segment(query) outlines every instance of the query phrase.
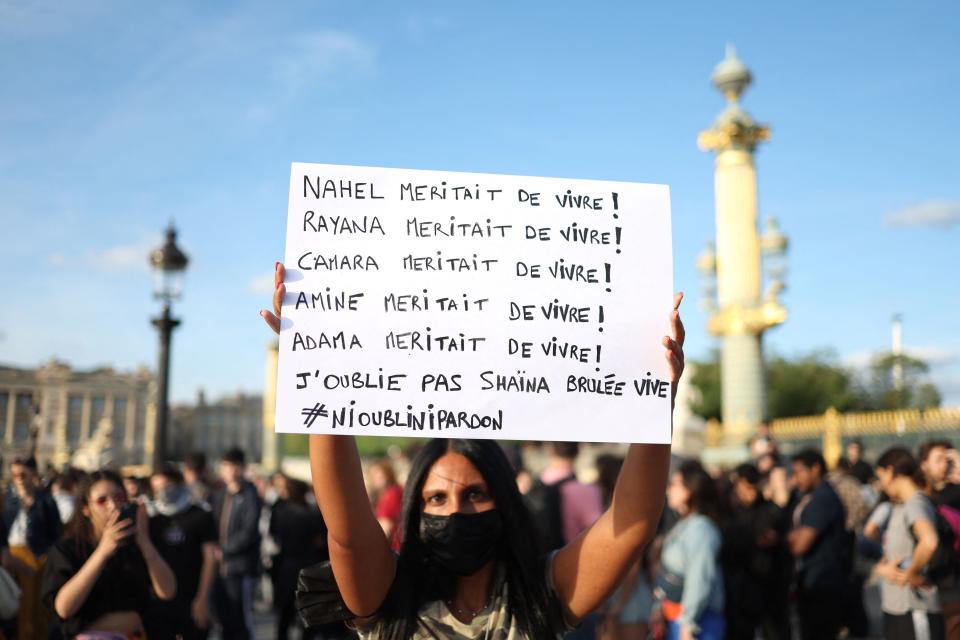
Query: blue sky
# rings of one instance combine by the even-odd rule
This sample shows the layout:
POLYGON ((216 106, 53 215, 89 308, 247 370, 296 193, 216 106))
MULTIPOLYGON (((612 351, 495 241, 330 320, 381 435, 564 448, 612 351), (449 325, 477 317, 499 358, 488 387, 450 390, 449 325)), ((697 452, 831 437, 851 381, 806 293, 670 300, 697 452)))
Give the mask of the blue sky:
POLYGON ((145 258, 172 217, 191 260, 173 353, 172 396, 187 401, 203 386, 209 395, 262 389, 267 332, 256 312, 265 305, 273 261, 282 255, 290 161, 301 161, 669 183, 673 193, 675 282, 684 291, 689 357, 704 356, 715 343, 706 333, 694 258, 713 233, 712 156, 697 150, 696 136, 724 106, 708 77, 730 40, 755 76, 743 104, 759 121, 771 123, 773 138, 757 152, 760 215, 776 215, 791 241, 786 302, 792 317, 766 337, 766 350, 791 355, 832 347, 844 363, 863 365, 874 351, 889 348, 891 314, 903 312, 906 348, 927 360, 948 404, 960 405, 960 160, 960 48, 958 3, 710 3, 416 2, 152 3, 0 0, 0 269, 0 362, 33 367, 54 355, 80 368, 109 363, 122 370, 156 362, 156 335, 147 320, 155 310, 145 258))

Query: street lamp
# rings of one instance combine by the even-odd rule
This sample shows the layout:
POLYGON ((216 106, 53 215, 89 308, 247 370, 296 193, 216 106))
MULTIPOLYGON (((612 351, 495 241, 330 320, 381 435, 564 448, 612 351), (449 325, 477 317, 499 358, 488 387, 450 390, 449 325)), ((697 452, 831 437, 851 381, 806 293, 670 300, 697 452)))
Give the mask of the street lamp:
POLYGON ((152 323, 159 331, 159 354, 157 404, 155 436, 153 456, 153 470, 160 469, 166 458, 168 411, 168 390, 170 355, 170 344, 173 331, 181 322, 170 314, 172 302, 181 297, 184 273, 188 263, 188 258, 176 245, 176 231, 171 220, 166 232, 164 245, 150 253, 150 262, 155 276, 154 297, 162 301, 163 306, 161 316, 152 319, 152 323))

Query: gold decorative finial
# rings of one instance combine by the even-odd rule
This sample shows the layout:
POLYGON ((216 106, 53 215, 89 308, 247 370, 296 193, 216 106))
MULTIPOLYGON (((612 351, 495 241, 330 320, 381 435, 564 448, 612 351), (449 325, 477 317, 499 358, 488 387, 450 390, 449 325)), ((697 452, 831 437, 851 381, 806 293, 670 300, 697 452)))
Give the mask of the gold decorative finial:
POLYGON ((748 113, 741 108, 739 102, 741 96, 752 81, 752 74, 743 62, 737 57, 734 45, 728 41, 726 45, 726 56, 715 68, 711 77, 712 82, 727 100, 728 106, 718 117, 713 127, 700 133, 698 142, 701 149, 719 152, 728 148, 744 148, 752 151, 758 143, 769 139, 769 130, 767 126, 755 123, 748 113))

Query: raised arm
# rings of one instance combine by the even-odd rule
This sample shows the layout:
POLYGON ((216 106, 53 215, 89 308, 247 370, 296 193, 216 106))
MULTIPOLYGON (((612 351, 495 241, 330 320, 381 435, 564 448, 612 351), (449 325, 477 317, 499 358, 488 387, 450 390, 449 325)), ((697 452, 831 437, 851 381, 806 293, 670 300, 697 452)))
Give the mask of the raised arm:
MULTIPOLYGON (((310 435, 309 450, 313 489, 328 529, 327 538, 332 568, 345 605, 360 618, 375 613, 385 598, 394 578, 395 560, 386 537, 371 508, 363 480, 359 455, 353 436, 310 435)), ((282 300, 285 293, 283 264, 277 263, 275 273, 275 290, 273 298, 273 313, 263 310, 260 315, 274 331, 279 333, 282 300)))
POLYGON ((141 502, 138 506, 136 521, 136 542, 140 550, 145 562, 153 591, 162 600, 170 600, 175 596, 177 587, 176 577, 169 566, 152 543, 149 536, 149 530, 148 517, 145 505, 141 502))
MULTIPOLYGON (((670 459, 670 445, 632 444, 619 474, 610 507, 594 524, 555 555, 553 565, 554 582, 560 599, 570 618, 580 620, 602 604, 614 590, 656 531, 664 500, 670 459)), ((677 385, 684 366, 683 350, 684 330, 678 311, 683 294, 675 295, 671 324, 672 336, 662 338, 672 373, 672 403, 675 399, 677 385)))

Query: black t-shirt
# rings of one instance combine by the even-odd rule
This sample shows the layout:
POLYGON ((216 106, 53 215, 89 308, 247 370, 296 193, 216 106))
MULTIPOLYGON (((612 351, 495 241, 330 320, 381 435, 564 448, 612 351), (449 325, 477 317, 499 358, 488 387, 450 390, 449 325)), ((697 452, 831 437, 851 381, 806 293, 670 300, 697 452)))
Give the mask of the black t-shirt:
POLYGON ((83 604, 75 615, 65 620, 58 617, 54 605, 55 598, 61 587, 76 574, 92 554, 96 546, 89 542, 72 539, 61 539, 48 552, 42 582, 42 599, 56 619, 65 638, 70 638, 86 629, 97 619, 110 612, 131 611, 138 613, 144 619, 152 590, 146 565, 139 548, 133 543, 119 549, 107 561, 83 604))
POLYGON ((849 474, 858 480, 860 483, 865 485, 870 483, 874 476, 873 467, 861 459, 851 466, 849 474))
POLYGON ((842 502, 833 488, 824 480, 809 496, 801 499, 797 507, 799 514, 798 525, 812 527, 817 533, 815 541, 806 554, 799 559, 801 586, 807 589, 820 589, 834 591, 842 589, 845 582, 845 571, 849 558, 847 540, 845 533, 845 512, 842 502))
POLYGON ((758 583, 770 580, 774 577, 779 549, 777 544, 765 547, 760 547, 759 540, 771 533, 779 537, 780 533, 778 529, 782 516, 777 505, 761 499, 753 505, 734 505, 722 529, 723 543, 720 555, 726 577, 727 573, 748 576, 750 581, 758 583))
POLYGON ((279 500, 272 509, 269 530, 279 547, 279 555, 281 559, 299 561, 304 567, 330 558, 326 550, 326 538, 327 530, 321 514, 316 506, 292 503, 285 500, 279 500))
POLYGON ((942 490, 933 492, 933 500, 936 505, 944 505, 960 511, 960 484, 947 483, 942 490))
POLYGON ((149 519, 149 531, 151 540, 176 577, 177 581, 176 601, 191 603, 198 590, 203 560, 202 544, 217 541, 216 529, 212 515, 201 507, 191 506, 183 511, 171 516, 156 514, 149 519))

